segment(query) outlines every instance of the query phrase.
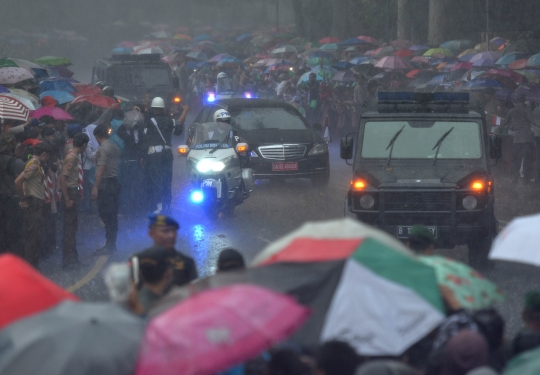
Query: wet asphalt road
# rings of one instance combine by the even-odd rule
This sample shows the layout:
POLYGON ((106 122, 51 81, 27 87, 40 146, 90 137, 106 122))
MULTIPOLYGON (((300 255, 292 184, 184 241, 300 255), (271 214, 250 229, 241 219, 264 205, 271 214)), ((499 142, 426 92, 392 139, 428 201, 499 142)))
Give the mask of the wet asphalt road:
MULTIPOLYGON (((237 207, 233 216, 217 220, 208 218, 200 209, 189 204, 187 194, 189 188, 185 170, 185 159, 175 157, 174 167, 172 216, 178 219, 181 224, 177 246, 178 250, 190 255, 195 259, 200 275, 214 274, 217 257, 221 249, 229 246, 239 249, 249 262, 269 243, 297 228, 306 221, 339 218, 343 216, 343 203, 351 175, 351 167, 339 158, 339 142, 336 138, 330 145, 331 171, 331 181, 329 187, 321 189, 312 188, 310 180, 258 181, 251 196, 244 204, 237 207)), ((49 260, 42 262, 42 273, 67 289, 87 281, 73 292, 85 300, 104 300, 108 298, 102 276, 104 268, 95 265, 99 258, 91 254, 104 240, 104 230, 97 215, 80 217, 78 244, 80 257, 85 266, 78 270, 61 271, 61 249, 49 260), (96 275, 87 274, 93 269, 96 275)), ((520 326, 520 312, 523 294, 530 288, 540 288, 540 272, 535 267, 505 262, 495 262, 493 267, 479 270, 487 277, 496 283, 507 295, 507 300, 498 307, 506 319, 509 333, 513 334, 520 326)), ((515 216, 540 212, 540 185, 512 188, 504 181, 496 181, 497 217, 503 226, 515 216)), ((145 215, 134 217, 122 215, 119 220, 118 252, 107 259, 107 264, 112 261, 125 261, 132 254, 150 246, 151 242, 147 236, 147 224, 145 215)), ((466 261, 469 253, 465 246, 440 251, 444 254, 466 261)), ((182 142, 183 136, 176 139, 176 145, 182 142)))

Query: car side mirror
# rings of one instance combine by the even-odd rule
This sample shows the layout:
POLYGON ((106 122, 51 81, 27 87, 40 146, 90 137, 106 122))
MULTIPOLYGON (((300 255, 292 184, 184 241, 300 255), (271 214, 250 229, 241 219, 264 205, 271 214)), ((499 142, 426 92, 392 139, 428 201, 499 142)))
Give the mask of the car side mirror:
POLYGON ((345 160, 347 160, 352 159, 353 155, 354 144, 354 140, 352 136, 351 135, 347 135, 341 139, 340 150, 340 157, 345 160))
POLYGON ((313 129, 318 131, 322 131, 322 125, 318 123, 314 123, 312 126, 313 129))
POLYGON ((489 145, 489 155, 491 159, 498 159, 502 158, 502 140, 500 136, 496 134, 492 133, 490 133, 489 135, 488 133, 489 145))

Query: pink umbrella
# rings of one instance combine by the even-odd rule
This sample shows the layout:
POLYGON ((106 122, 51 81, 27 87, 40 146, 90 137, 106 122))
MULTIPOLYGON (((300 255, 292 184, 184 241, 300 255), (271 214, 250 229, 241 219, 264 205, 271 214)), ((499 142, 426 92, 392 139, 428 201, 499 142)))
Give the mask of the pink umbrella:
POLYGON ((452 67, 451 71, 455 71, 461 69, 465 69, 470 70, 472 67, 472 63, 468 62, 460 62, 452 67))
POLYGON ((375 45, 378 45, 379 43, 375 38, 368 36, 358 36, 357 38, 359 39, 375 45))
POLYGON ((30 116, 30 117, 38 119, 42 117, 43 116, 48 115, 52 117, 56 120, 74 120, 74 118, 68 113, 62 109, 57 107, 49 107, 45 106, 38 109, 34 111, 31 111, 30 116))
POLYGON ((375 67, 377 67, 385 69, 399 69, 410 70, 415 68, 405 59, 405 58, 397 56, 388 56, 384 57, 375 64, 375 67))
POLYGON ((492 60, 496 61, 501 57, 501 53, 496 51, 492 51, 490 52, 486 52, 478 53, 472 57, 469 61, 472 63, 474 63, 479 60, 492 60))
POLYGON ((309 314, 309 310, 299 305, 291 298, 258 286, 238 284, 232 286, 205 291, 194 295, 154 318, 148 325, 141 348, 135 375, 175 374, 190 375, 209 375, 217 373, 256 356, 264 350, 288 337, 303 324, 309 314))
POLYGON ((415 62, 420 63, 428 64, 429 63, 429 59, 427 57, 421 56, 414 56, 411 61, 415 62))

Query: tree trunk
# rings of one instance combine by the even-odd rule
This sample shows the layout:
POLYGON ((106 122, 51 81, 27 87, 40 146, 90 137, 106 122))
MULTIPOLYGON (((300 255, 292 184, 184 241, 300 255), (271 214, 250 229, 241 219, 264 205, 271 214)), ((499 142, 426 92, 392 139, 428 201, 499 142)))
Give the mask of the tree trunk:
POLYGON ((398 12, 397 35, 397 39, 412 40, 413 20, 411 12, 412 11, 413 1, 407 0, 398 0, 398 12))
POLYGON ((296 30, 299 35, 300 36, 304 37, 306 36, 306 32, 304 22, 304 16, 302 6, 302 1, 300 0, 292 0, 292 4, 294 12, 294 15, 296 30))
MULTIPOLYGON (((433 45, 438 45, 449 39, 449 24, 454 21, 452 15, 453 14, 452 10, 454 7, 459 8, 455 3, 458 1, 450 0, 430 0, 429 15, 429 33, 428 42, 433 45)), ((459 25, 459 20, 455 20, 454 25, 459 25)))

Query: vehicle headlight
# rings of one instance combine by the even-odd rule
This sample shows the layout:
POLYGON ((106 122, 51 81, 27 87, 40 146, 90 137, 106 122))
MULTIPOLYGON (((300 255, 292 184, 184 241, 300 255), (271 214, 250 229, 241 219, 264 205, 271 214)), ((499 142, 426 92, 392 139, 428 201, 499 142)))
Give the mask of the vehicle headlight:
POLYGON ((225 167, 225 163, 224 163, 220 161, 215 161, 204 159, 197 163, 196 167, 197 169, 200 173, 206 173, 211 171, 214 172, 218 172, 222 171, 225 167))
POLYGON ((478 203, 477 198, 471 195, 468 195, 463 198, 462 203, 463 207, 467 210, 472 210, 476 208, 478 203))
POLYGON ((316 143, 310 151, 308 155, 315 155, 325 153, 329 152, 328 151, 328 147, 326 143, 316 143))
POLYGON ((375 203, 375 200, 373 196, 369 194, 365 194, 360 198, 359 202, 361 207, 364 209, 368 210, 373 208, 375 203))
POLYGON ((250 157, 257 157, 258 159, 258 154, 254 151, 251 151, 250 153, 250 157))

